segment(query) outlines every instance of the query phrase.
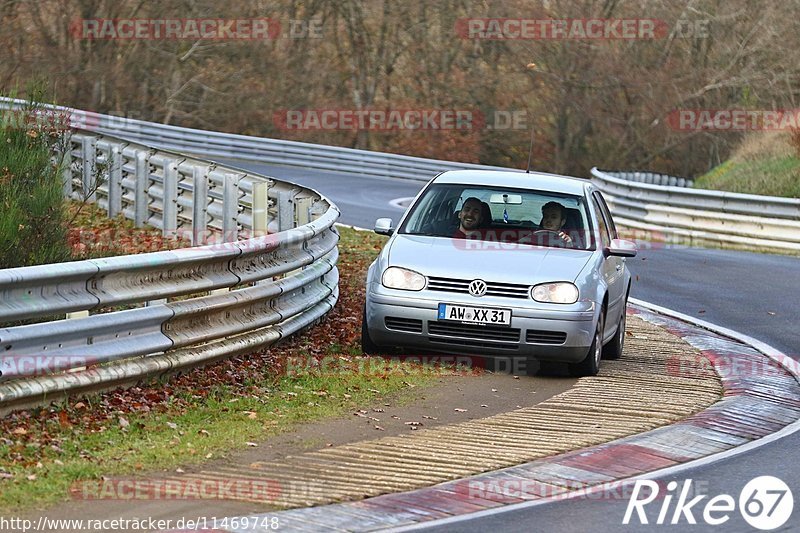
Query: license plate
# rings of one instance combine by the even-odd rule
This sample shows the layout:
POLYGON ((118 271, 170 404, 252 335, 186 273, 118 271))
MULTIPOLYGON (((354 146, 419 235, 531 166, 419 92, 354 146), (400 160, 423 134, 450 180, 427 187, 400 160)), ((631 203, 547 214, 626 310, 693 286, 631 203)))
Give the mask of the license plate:
POLYGON ((477 324, 510 325, 511 321, 511 309, 506 309, 478 307, 440 303, 438 307, 438 320, 455 321, 463 323, 477 324))

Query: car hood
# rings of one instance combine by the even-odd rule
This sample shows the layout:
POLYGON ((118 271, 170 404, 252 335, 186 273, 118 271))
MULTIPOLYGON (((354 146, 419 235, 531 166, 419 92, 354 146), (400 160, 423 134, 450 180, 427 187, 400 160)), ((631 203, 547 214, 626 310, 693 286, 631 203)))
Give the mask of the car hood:
POLYGON ((437 237, 403 235, 399 234, 394 239, 389 250, 388 265, 407 268, 428 276, 462 279, 482 279, 489 281, 531 285, 551 281, 574 281, 591 257, 593 251, 541 247, 503 243, 470 241, 437 237))

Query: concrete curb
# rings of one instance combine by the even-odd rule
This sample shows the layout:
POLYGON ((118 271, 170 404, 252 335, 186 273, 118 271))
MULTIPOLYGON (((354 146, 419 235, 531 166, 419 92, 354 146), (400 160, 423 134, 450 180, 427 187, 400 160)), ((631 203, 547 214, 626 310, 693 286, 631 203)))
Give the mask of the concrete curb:
POLYGON ((677 360, 667 370, 683 376, 687 372, 716 372, 722 380, 725 395, 719 402, 677 423, 607 443, 499 470, 404 493, 388 494, 359 501, 253 515, 244 524, 255 525, 238 531, 268 531, 270 527, 257 527, 276 517, 282 530, 307 531, 369 531, 392 528, 402 531, 463 520, 474 513, 481 515, 544 502, 593 494, 601 498, 627 498, 622 482, 635 477, 665 469, 688 468, 698 463, 715 461, 775 439, 766 437, 777 433, 782 436, 800 429, 800 375, 795 361, 772 348, 734 332, 642 302, 635 302, 632 311, 646 321, 660 326, 699 349, 712 362, 713 370, 696 360, 677 360))

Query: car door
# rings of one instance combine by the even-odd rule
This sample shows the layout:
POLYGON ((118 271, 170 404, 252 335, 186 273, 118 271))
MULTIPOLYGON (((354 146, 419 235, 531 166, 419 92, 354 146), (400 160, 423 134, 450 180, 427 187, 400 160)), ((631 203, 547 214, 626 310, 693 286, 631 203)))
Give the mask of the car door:
MULTIPOLYGON (((625 294, 625 267, 624 258, 613 256, 606 256, 603 261, 602 274, 608 288, 608 309, 606 319, 606 331, 610 331, 609 327, 618 323, 621 316, 620 313, 624 311, 622 304, 625 294)), ((611 239, 616 238, 616 230, 603 198, 598 191, 593 191, 592 196, 592 207, 598 223, 599 244, 604 249, 610 245, 611 239)))

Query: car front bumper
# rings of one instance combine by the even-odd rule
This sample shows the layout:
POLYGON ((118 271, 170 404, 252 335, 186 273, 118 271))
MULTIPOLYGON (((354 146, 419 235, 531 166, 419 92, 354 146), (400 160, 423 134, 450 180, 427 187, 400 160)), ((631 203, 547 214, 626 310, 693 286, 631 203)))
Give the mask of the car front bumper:
POLYGON ((538 304, 530 300, 485 297, 478 299, 465 295, 452 293, 414 292, 387 289, 377 284, 370 284, 366 300, 366 318, 370 337, 375 344, 386 347, 397 346, 450 353, 463 353, 500 356, 522 356, 539 360, 576 363, 585 358, 592 342, 598 314, 595 302, 584 301, 568 306, 538 304), (507 326, 464 325, 458 322, 438 320, 438 303, 510 309, 512 314, 511 324, 507 326))

